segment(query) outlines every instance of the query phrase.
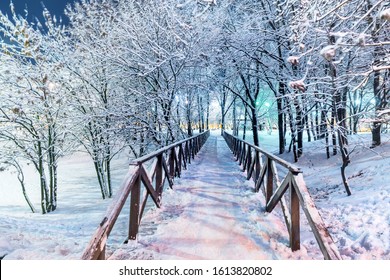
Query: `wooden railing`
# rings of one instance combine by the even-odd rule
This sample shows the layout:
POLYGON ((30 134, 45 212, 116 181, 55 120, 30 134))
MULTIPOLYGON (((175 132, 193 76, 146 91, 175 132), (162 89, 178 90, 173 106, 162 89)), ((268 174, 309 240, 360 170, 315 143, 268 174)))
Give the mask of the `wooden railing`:
POLYGON ((199 151, 210 135, 209 130, 202 134, 177 142, 145 156, 136 159, 130 164, 130 168, 121 187, 85 250, 82 256, 82 260, 90 260, 105 259, 106 243, 111 231, 129 196, 130 196, 130 211, 128 237, 127 240, 135 240, 137 236, 140 223, 149 195, 158 208, 161 204, 161 198, 166 180, 172 189, 174 177, 180 177, 182 169, 186 169, 187 166, 199 151), (141 187, 144 186, 146 190, 142 202, 141 199, 141 187), (147 172, 145 165, 153 161, 149 172, 147 172))
POLYGON ((341 259, 340 254, 325 225, 309 193, 301 171, 299 168, 280 158, 252 144, 231 135, 223 131, 223 137, 239 163, 247 173, 247 179, 253 178, 255 185, 255 191, 258 192, 261 188, 265 196, 267 212, 272 212, 277 204, 280 203, 290 238, 290 246, 293 251, 300 250, 300 206, 301 206, 325 259, 341 259), (279 179, 277 166, 285 173, 283 180, 279 179), (289 196, 287 199, 289 203, 289 208, 284 195, 289 190, 289 196))

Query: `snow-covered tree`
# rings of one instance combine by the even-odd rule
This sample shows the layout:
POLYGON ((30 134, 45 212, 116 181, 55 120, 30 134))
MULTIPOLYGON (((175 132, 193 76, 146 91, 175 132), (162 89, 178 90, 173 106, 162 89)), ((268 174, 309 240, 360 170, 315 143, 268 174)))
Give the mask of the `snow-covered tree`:
MULTIPOLYGON (((9 18, 0 12, 0 31, 2 38, 0 58, 2 67, 0 69, 1 98, 0 117, 0 138, 3 151, 12 151, 13 158, 6 161, 19 170, 24 162, 31 163, 36 170, 39 177, 41 196, 41 212, 45 213, 55 210, 57 206, 57 167, 59 157, 63 154, 64 140, 66 135, 62 118, 64 111, 62 96, 62 89, 57 80, 58 76, 55 74, 57 65, 53 57, 49 38, 45 36, 39 28, 35 28, 22 17, 16 15, 11 4, 12 17, 9 18)), ((10 153, 5 156, 9 157, 10 153)))

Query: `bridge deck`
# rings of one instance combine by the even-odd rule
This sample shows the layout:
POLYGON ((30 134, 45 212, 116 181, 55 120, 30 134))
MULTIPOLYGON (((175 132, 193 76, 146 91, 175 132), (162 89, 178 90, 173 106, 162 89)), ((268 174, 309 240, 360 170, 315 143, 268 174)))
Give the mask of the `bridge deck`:
POLYGON ((175 181, 174 190, 167 190, 163 196, 163 206, 159 209, 151 210, 143 217, 137 242, 132 240, 115 252, 109 259, 227 259, 285 259, 310 258, 302 250, 294 253, 288 247, 288 236, 282 218, 273 213, 264 213, 264 201, 262 195, 253 191, 253 182, 247 182, 245 178, 222 137, 211 135, 204 147, 189 167, 189 171, 184 171, 181 178, 175 181))

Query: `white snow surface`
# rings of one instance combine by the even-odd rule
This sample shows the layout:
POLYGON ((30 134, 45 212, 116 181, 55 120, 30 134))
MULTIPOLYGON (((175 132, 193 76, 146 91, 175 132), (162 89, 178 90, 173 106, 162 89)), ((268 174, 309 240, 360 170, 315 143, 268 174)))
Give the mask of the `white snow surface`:
MULTIPOLYGON (((253 193, 253 182, 247 181, 223 140, 214 133, 194 161, 175 183, 173 190, 165 190, 163 198, 163 206, 159 209, 151 208, 144 214, 138 239, 120 247, 127 233, 127 218, 125 213, 120 217, 109 238, 109 253, 119 248, 110 259, 319 259, 323 258, 302 213, 301 238, 302 250, 292 253, 288 247, 288 236, 279 208, 270 213, 264 213, 264 200, 261 193, 253 193)), ((339 172, 340 156, 333 156, 327 160, 321 140, 304 144, 304 154, 297 164, 303 169, 306 183, 323 219, 339 249, 343 259, 390 259, 390 142, 390 134, 382 134, 382 145, 374 149, 369 148, 371 134, 352 136, 349 147, 352 152, 351 163, 346 170, 353 195, 348 197, 344 191, 339 172)), ((61 160, 60 165, 59 195, 58 210, 45 215, 30 213, 14 174, 7 171, 0 172, 0 257, 7 259, 79 259, 88 242, 102 218, 111 200, 101 200, 92 164, 86 155, 79 153, 61 160)), ((118 187, 126 172, 128 160, 123 156, 115 160, 113 177, 114 185, 118 187)), ((277 149, 277 133, 261 133, 260 138, 263 147, 274 153, 277 149)), ((33 188, 35 175, 32 171, 28 171, 29 193, 38 210, 39 191, 33 188)), ((291 152, 281 155, 288 160, 292 160, 291 152)))

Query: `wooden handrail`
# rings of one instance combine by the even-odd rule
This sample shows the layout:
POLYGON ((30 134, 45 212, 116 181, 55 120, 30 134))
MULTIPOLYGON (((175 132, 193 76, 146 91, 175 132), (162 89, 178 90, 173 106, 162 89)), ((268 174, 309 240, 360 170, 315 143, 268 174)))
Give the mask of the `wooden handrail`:
POLYGON ((283 213, 290 238, 290 246, 293 251, 300 250, 300 208, 302 208, 323 255, 325 259, 341 259, 341 256, 322 219, 309 193, 301 170, 294 165, 252 144, 223 131, 224 138, 239 164, 243 166, 243 171, 247 171, 247 179, 253 178, 255 185, 255 191, 258 192, 261 187, 266 199, 266 211, 271 213, 279 202, 283 213), (285 168, 287 173, 282 181, 279 180, 277 166, 281 166, 285 168), (287 205, 284 195, 289 189, 289 208, 287 205))
POLYGON ((81 259, 86 260, 101 260, 106 259, 106 243, 111 231, 129 196, 130 196, 130 210, 128 240, 132 240, 136 239, 143 213, 148 199, 150 195, 156 207, 160 207, 162 195, 166 179, 172 189, 174 177, 180 177, 181 171, 187 168, 188 164, 200 150, 203 145, 211 133, 208 131, 175 143, 142 157, 138 158, 131 162, 129 170, 116 196, 110 205, 105 215, 95 232, 88 245, 84 251, 81 259), (152 172, 148 173, 145 169, 144 164, 154 158, 155 162, 152 166, 152 172), (145 186, 146 194, 142 202, 141 200, 141 187, 145 186))

